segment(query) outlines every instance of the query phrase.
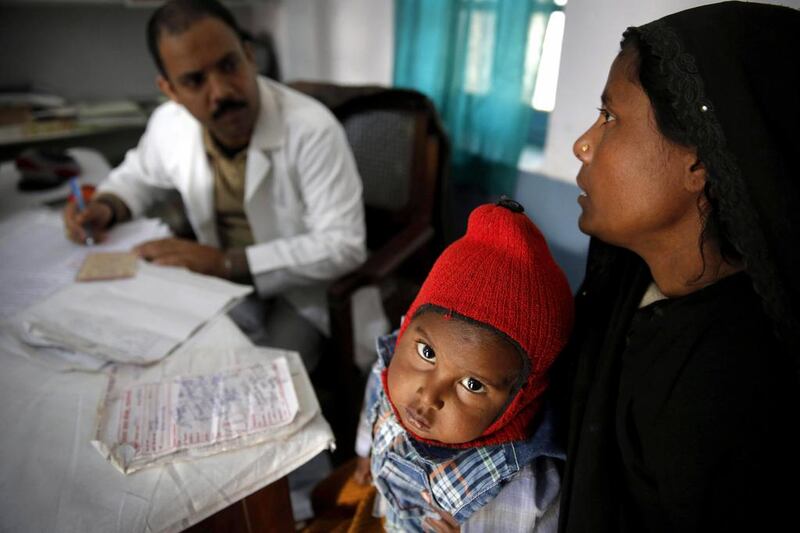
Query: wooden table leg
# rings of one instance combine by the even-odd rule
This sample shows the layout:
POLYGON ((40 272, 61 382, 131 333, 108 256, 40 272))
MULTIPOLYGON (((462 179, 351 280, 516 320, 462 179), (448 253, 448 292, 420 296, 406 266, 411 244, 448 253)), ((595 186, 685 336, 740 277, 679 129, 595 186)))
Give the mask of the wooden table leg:
POLYGON ((284 477, 260 490, 220 511, 186 530, 191 533, 259 533, 263 532, 290 533, 294 531, 294 521, 289 493, 288 479, 284 477))

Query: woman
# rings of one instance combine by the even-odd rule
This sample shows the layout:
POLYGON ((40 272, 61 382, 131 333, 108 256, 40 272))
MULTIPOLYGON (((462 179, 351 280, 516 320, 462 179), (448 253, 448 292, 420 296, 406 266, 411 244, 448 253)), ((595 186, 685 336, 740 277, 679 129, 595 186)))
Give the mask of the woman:
POLYGON ((570 423, 560 522, 561 532, 783 530, 800 499, 798 423, 798 275, 798 182, 794 164, 800 119, 798 112, 800 12, 775 6, 729 2, 687 10, 625 32, 620 53, 612 64, 597 121, 575 142, 574 151, 582 165, 578 176, 581 230, 593 237, 586 278, 577 298, 577 324, 567 359, 570 423))

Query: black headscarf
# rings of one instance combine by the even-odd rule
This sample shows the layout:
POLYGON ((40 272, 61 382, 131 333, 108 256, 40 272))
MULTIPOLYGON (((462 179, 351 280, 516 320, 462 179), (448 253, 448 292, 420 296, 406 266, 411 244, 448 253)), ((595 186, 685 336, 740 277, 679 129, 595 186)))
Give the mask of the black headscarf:
POLYGON ((800 177, 796 161, 800 148, 800 11, 781 6, 739 2, 724 2, 682 11, 642 26, 628 29, 626 33, 634 33, 659 57, 662 72, 668 81, 678 119, 688 131, 691 142, 708 171, 711 191, 718 202, 720 219, 738 252, 743 256, 746 270, 769 315, 775 321, 779 336, 794 355, 800 350, 800 253, 800 177))
MULTIPOLYGON (((796 128, 800 127, 800 11, 772 5, 736 2, 724 2, 679 12, 643 26, 627 29, 658 58, 661 77, 667 80, 674 112, 707 170, 710 192, 717 201, 720 222, 734 247, 743 258, 746 273, 773 324, 779 340, 790 356, 800 360, 800 263, 796 249, 800 241, 800 190, 791 157, 798 153, 796 128)), ((576 324, 573 337, 559 364, 570 415, 568 456, 562 489, 561 531, 618 531, 627 518, 621 510, 626 488, 616 423, 623 356, 641 296, 652 278, 645 262, 632 252, 591 239, 587 275, 576 302, 576 324)), ((777 453, 774 442, 765 441, 765 454, 777 453)), ((763 486, 764 493, 773 497, 777 487, 763 486)), ((728 285, 719 284, 719 294, 726 294, 728 285)), ((762 354, 752 353, 761 360, 775 354, 762 354)), ((745 505, 749 502, 730 501, 730 506, 745 505)), ((796 420, 790 417, 786 423, 794 427, 796 420)))

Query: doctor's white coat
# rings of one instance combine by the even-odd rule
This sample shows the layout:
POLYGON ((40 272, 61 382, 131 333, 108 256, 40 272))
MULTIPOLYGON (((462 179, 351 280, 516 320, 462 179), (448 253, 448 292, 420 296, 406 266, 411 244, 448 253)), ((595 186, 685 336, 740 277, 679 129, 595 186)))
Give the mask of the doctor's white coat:
MULTIPOLYGON (((299 312, 327 334, 328 322, 325 301, 325 283, 357 267, 366 257, 362 187, 354 159, 342 127, 331 113, 320 103, 287 87, 259 77, 260 110, 247 155, 244 208, 255 242, 246 252, 257 290, 263 298, 282 293, 299 312)), ((213 200, 213 177, 202 140, 202 126, 186 109, 174 102, 166 102, 155 110, 137 147, 128 152, 122 164, 113 170, 98 191, 116 194, 128 205, 134 217, 140 215, 159 195, 156 189, 173 188, 178 190, 186 207, 187 215, 199 242, 219 247, 213 200)))

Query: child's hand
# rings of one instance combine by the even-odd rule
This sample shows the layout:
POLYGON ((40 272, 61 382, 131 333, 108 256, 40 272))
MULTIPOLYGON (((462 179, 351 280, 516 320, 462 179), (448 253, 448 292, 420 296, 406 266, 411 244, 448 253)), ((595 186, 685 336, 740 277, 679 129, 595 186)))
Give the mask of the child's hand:
POLYGON ((370 457, 358 457, 356 460, 356 466, 352 476, 355 482, 360 485, 369 485, 372 481, 370 463, 370 457))
POLYGON ((440 508, 432 501, 428 492, 423 490, 422 495, 423 499, 427 502, 434 511, 439 515, 440 519, 436 519, 428 517, 424 519, 423 524, 426 532, 428 531, 436 533, 456 533, 460 532, 460 525, 451 515, 440 508))

